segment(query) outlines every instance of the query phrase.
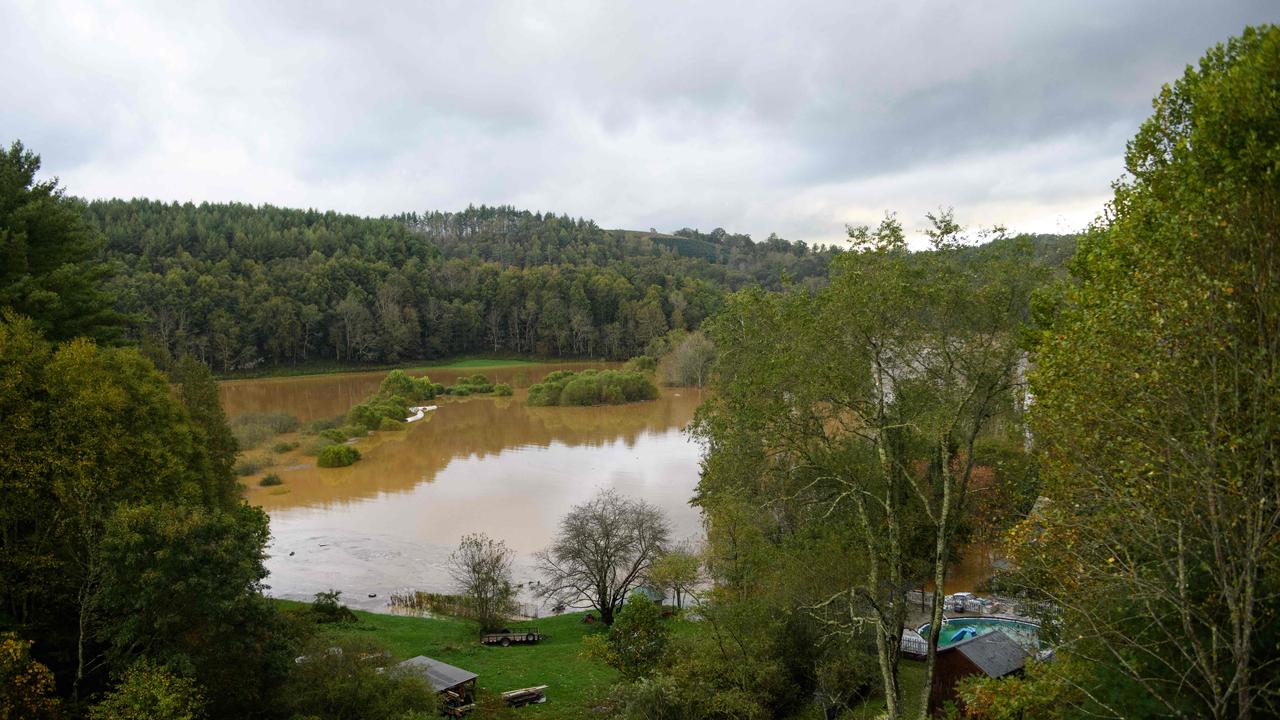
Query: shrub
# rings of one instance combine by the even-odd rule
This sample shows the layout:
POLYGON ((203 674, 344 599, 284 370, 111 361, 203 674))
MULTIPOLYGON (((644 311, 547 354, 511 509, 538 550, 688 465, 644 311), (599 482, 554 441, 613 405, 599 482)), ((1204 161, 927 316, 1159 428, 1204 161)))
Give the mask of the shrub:
POLYGON ((148 660, 141 660, 126 672, 120 684, 112 690, 97 704, 89 708, 87 716, 91 720, 146 720, 162 718, 166 720, 194 720, 205 717, 205 697, 201 689, 193 680, 178 675, 148 660))
POLYGON ((246 476, 255 474, 261 470, 274 464, 270 459, 260 456, 255 457, 243 457, 237 460, 232 470, 239 476, 246 476))
POLYGON ((283 482, 279 476, 274 473, 270 473, 263 478, 259 483, 260 486, 264 487, 281 485, 283 482))
POLYGON ((513 395, 513 391, 510 385, 498 383, 493 386, 493 393, 498 396, 509 396, 513 395))
POLYGON ((400 420, 396 420, 388 417, 382 417, 378 429, 382 431, 403 431, 406 427, 406 423, 400 420))
POLYGON ((318 623, 331 623, 348 624, 358 622, 358 617, 346 606, 339 602, 341 591, 331 589, 326 592, 319 592, 315 594, 311 609, 314 620, 318 623))
POLYGON ((360 459, 360 452, 353 447, 346 445, 331 445, 321 449, 317 462, 317 466, 328 468, 349 466, 360 459))
POLYGON ((300 426, 296 417, 286 413, 250 413, 237 416, 230 423, 232 431, 241 449, 250 449, 256 447, 271 437, 283 433, 295 431, 300 426))
POLYGON ((341 443, 348 439, 346 434, 341 430, 337 428, 331 428, 323 430, 319 434, 319 438, 320 438, 331 443, 341 443))
POLYGON ((531 387, 529 393, 528 404, 534 406, 615 404, 655 399, 658 394, 657 388, 647 376, 638 372, 631 372, 586 370, 575 374, 568 371, 559 371, 549 374, 543 381, 531 387))
POLYGON ((342 422, 344 416, 340 415, 334 417, 310 421, 303 426, 305 432, 312 434, 317 434, 325 430, 338 427, 342 422))
POLYGON ((390 718, 401 720, 439 717, 437 696, 422 674, 397 670, 381 671, 381 667, 388 664, 390 655, 385 648, 366 640, 318 635, 302 649, 303 655, 291 670, 279 695, 283 704, 278 715, 283 717, 306 718, 345 718, 349 720, 384 720, 390 718))
POLYGON ((296 442, 282 442, 284 441, 273 444, 272 448, 272 452, 279 454, 286 453, 298 448, 300 443, 296 442))
POLYGON ((623 371, 634 372, 653 372, 656 368, 656 359, 647 355, 640 355, 629 360, 623 367, 623 371))

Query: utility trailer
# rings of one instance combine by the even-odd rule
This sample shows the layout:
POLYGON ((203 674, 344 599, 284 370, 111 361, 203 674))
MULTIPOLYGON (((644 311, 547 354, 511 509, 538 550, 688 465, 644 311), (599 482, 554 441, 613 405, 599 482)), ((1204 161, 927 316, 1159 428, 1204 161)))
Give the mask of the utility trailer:
POLYGON ((481 643, 487 645, 499 645, 503 647, 521 643, 532 644, 549 637, 538 632, 536 628, 526 627, 522 628, 510 629, 505 628, 498 632, 481 634, 481 643))

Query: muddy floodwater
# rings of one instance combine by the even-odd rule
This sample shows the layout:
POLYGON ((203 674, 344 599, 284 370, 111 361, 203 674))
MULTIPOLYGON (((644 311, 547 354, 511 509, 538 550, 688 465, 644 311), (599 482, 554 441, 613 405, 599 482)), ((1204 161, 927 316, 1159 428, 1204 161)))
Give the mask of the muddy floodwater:
MULTIPOLYGON (((373 610, 385 609, 389 593, 405 589, 451 592, 445 560, 464 534, 481 532, 504 541, 517 552, 514 581, 525 586, 521 599, 531 603, 532 554, 548 545, 566 511, 605 487, 652 503, 666 511, 676 540, 701 536, 700 515, 688 505, 698 479, 700 449, 684 431, 701 399, 698 390, 664 389, 658 401, 591 408, 525 407, 523 390, 511 398, 479 397, 438 401, 439 408, 401 432, 382 432, 356 443, 364 458, 348 468, 320 469, 301 450, 280 455, 269 471, 281 476, 283 486, 258 488, 260 474, 246 479, 249 500, 271 514, 269 595, 309 600, 315 592, 337 588, 349 604, 373 610)), ((221 384, 222 401, 230 417, 249 412, 279 411, 293 414, 304 422, 339 415, 374 392, 385 371, 296 378, 233 381, 221 384)), ((460 376, 480 372, 499 382, 509 382, 522 371, 534 381, 554 369, 593 367, 582 363, 505 368, 427 371, 433 381, 449 384, 460 376)))

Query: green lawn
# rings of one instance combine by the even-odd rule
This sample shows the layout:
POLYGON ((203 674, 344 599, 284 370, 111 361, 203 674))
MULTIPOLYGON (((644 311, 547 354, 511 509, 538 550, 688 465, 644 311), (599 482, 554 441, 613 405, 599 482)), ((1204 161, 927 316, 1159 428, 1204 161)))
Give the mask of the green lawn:
MULTIPOLYGON (((389 649, 396 661, 422 654, 479 674, 478 708, 468 716, 477 720, 517 718, 599 718, 600 714, 592 711, 607 696, 610 686, 619 679, 616 671, 602 663, 581 656, 583 636, 607 631, 601 624, 586 625, 581 621, 585 613, 573 613, 529 622, 548 637, 535 645, 515 645, 505 648, 480 645, 473 625, 455 618, 420 618, 355 611, 360 622, 346 627, 322 626, 322 632, 376 641, 389 649), (503 691, 546 684, 547 703, 516 709, 505 708, 497 695, 503 691)), ((905 707, 915 708, 923 682, 924 663, 903 660, 899 669, 905 707)), ((848 712, 844 717, 858 720, 880 717, 885 711, 883 697, 877 697, 848 712)), ((683 635, 699 632, 698 623, 675 620, 674 634, 683 635)), ((815 706, 807 705, 793 720, 806 720, 819 717, 815 706)), ((306 603, 278 600, 282 609, 307 607, 306 603)))
MULTIPOLYGON (((587 625, 582 622, 583 612, 537 620, 531 624, 550 637, 534 645, 515 645, 505 648, 480 645, 475 627, 458 619, 405 617, 356 611, 359 622, 345 628, 323 630, 337 634, 375 640, 388 647, 397 661, 422 654, 479 674, 479 708, 468 716, 476 719, 517 717, 556 718, 580 718, 599 717, 592 711, 618 677, 616 671, 599 662, 581 657, 581 641, 585 634, 604 631, 601 625, 587 625), (538 685, 547 685, 547 702, 518 709, 505 709, 497 696, 499 692, 538 685)), ((279 601, 284 607, 297 607, 305 604, 279 601)))

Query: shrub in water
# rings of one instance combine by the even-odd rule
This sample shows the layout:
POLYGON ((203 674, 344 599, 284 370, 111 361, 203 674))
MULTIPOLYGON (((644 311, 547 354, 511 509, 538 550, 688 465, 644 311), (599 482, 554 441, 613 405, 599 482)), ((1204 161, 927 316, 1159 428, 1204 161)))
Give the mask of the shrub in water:
POLYGON ((240 476, 246 476, 255 474, 265 467, 269 467, 273 462, 263 457, 243 457, 236 462, 233 468, 234 472, 240 476))
POLYGON ((272 451, 275 453, 280 454, 288 452, 298 448, 300 443, 294 442, 278 442, 272 446, 272 451))
POLYGON ((345 441, 349 437, 340 428, 330 428, 319 433, 320 438, 334 444, 339 444, 345 441))
POLYGON ((509 396, 513 395, 513 391, 510 385, 498 383, 493 386, 493 393, 498 396, 509 396))
POLYGON ((345 445, 332 445, 322 449, 317 460, 317 466, 327 468, 348 466, 360 459, 360 452, 353 447, 345 445))
POLYGON ((270 473, 259 482, 259 485, 263 487, 275 486, 283 484, 283 482, 279 476, 274 473, 270 473))
POLYGON ((382 431, 400 431, 406 429, 406 423, 387 417, 383 417, 380 422, 378 429, 382 431))

